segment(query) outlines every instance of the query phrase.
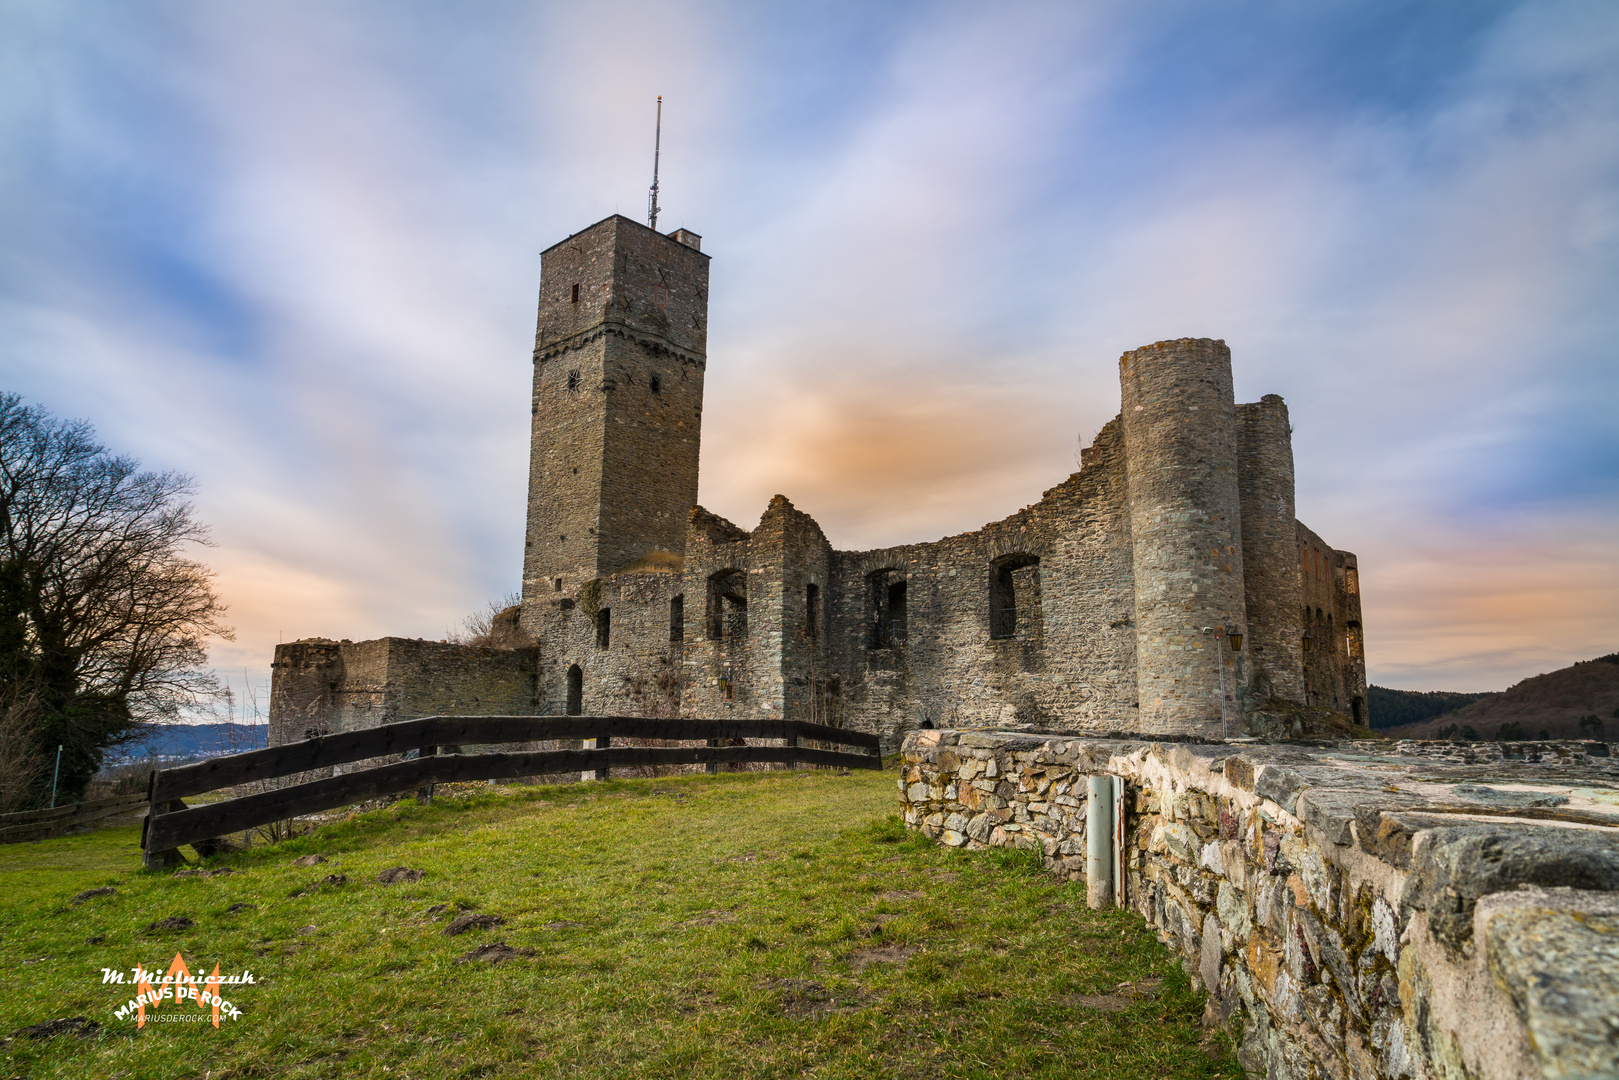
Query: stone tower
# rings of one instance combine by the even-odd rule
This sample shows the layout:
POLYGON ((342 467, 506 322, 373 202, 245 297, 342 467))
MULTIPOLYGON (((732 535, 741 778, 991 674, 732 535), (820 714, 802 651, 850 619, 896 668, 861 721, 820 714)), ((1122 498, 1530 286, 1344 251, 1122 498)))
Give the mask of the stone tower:
POLYGON ((1246 621, 1240 505, 1238 428, 1229 351, 1223 340, 1180 339, 1160 342, 1123 354, 1120 361, 1122 409, 1134 578, 1138 706, 1143 732, 1219 733, 1223 694, 1236 717, 1239 667, 1217 636, 1228 626, 1243 633, 1246 621))
POLYGON ((530 478, 523 586, 524 625, 537 630, 540 604, 656 552, 683 555, 688 517, 697 497, 700 432, 706 352, 708 257, 700 252, 700 236, 680 228, 667 236, 616 214, 543 251, 534 360, 530 478))
POLYGON ((1288 409, 1280 395, 1268 394, 1256 403, 1238 405, 1243 566, 1248 635, 1245 651, 1249 660, 1250 707, 1263 707, 1271 697, 1298 702, 1307 701, 1299 614, 1303 601, 1295 508, 1295 480, 1288 409))

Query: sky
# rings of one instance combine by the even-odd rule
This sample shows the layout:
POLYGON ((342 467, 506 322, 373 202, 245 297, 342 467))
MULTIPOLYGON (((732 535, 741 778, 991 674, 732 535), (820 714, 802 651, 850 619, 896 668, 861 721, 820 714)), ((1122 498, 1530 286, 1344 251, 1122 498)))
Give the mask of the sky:
POLYGON ((1292 412, 1299 518, 1360 561, 1370 680, 1406 689, 1493 690, 1619 646, 1619 6, 1598 2, 1287 2, 663 4, 316 0, 0 1, 0 389, 94 425, 105 444, 154 468, 190 473, 235 640, 211 646, 218 672, 262 701, 275 643, 303 638, 439 637, 520 583, 538 252, 608 214, 645 218, 656 95, 664 96, 660 228, 690 227, 713 257, 700 502, 748 528, 778 491, 816 518, 841 550, 937 539, 1014 513, 1077 469, 1078 451, 1118 410, 1117 356, 1162 338, 1221 337, 1231 345, 1238 401, 1279 392, 1292 412))

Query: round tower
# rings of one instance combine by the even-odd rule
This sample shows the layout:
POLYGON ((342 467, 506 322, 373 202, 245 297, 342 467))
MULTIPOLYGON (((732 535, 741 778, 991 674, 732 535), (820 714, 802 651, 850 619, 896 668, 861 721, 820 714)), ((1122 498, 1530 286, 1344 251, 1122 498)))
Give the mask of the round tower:
POLYGON ((1230 713, 1230 734, 1242 733, 1238 708, 1241 666, 1224 633, 1227 627, 1244 632, 1245 608, 1240 509, 1238 431, 1229 350, 1223 340, 1187 339, 1158 342, 1124 354, 1120 361, 1122 409, 1135 592, 1136 653, 1139 727, 1149 733, 1220 734, 1223 707, 1230 713))

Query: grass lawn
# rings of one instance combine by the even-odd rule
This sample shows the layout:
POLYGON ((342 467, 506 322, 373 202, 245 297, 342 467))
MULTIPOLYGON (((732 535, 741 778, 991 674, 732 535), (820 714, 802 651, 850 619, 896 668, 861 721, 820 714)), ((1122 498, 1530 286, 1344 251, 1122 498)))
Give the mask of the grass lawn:
MULTIPOLYGON (((1202 1004, 1174 959, 1133 914, 1086 910, 1082 885, 1055 884, 1026 853, 945 850, 904 830, 895 816, 894 772, 841 775, 818 771, 699 776, 552 787, 481 787, 423 806, 401 802, 285 843, 211 861, 230 875, 178 877, 138 870, 138 829, 123 828, 0 848, 0 961, 10 973, 0 1003, 0 1036, 54 1018, 84 1016, 103 1025, 88 1036, 15 1037, 0 1048, 0 1076, 91 1078, 385 1077, 391 1080, 474 1077, 1241 1077, 1228 1044, 1197 1027, 1202 1004), (192 971, 252 972, 257 982, 224 992, 243 1015, 220 1025, 115 1019, 134 986, 103 985, 102 968, 167 968, 178 950, 192 971), (446 937, 453 917, 498 915, 499 924, 446 937), (426 871, 421 881, 381 884, 377 873, 398 865, 426 871), (498 942, 515 954, 498 964, 466 955, 498 942), (187 930, 150 930, 150 924, 178 915, 195 921, 187 930), (72 904, 76 893, 109 884, 117 891, 72 904), (326 863, 294 867, 293 859, 317 853, 326 863)), ((157 1006, 157 1014, 196 1014, 196 1007, 157 1006)))

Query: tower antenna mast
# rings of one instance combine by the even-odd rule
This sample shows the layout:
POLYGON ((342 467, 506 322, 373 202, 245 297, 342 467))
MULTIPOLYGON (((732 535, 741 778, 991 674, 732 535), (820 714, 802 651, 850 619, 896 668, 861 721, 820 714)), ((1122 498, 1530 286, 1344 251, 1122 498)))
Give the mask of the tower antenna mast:
POLYGON ((661 146, 661 94, 657 98, 657 116, 655 132, 654 170, 653 181, 649 192, 648 215, 648 226, 657 229, 657 219, 660 209, 658 202, 659 182, 658 184, 659 161, 661 146))

